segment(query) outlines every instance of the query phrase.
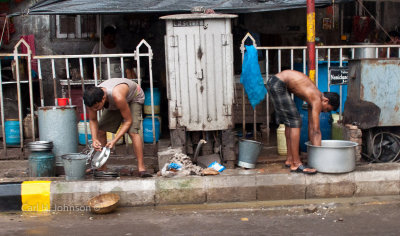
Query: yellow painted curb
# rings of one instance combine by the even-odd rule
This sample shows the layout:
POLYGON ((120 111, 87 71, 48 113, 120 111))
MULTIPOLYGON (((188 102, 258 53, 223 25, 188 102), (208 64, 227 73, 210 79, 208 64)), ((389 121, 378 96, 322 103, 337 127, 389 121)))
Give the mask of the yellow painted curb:
POLYGON ((24 181, 21 185, 21 198, 22 204, 21 211, 47 211, 51 210, 50 199, 50 187, 51 181, 24 181))

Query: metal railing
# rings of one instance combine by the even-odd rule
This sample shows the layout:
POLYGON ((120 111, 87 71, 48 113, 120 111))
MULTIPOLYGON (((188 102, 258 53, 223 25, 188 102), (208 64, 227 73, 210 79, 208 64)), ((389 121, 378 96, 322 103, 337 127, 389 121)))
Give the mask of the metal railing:
MULTIPOLYGON (((302 72, 306 74, 307 66, 306 64, 307 60, 307 46, 282 46, 274 47, 258 46, 255 39, 251 35, 249 32, 243 39, 240 48, 242 54, 242 58, 244 57, 245 47, 244 47, 246 40, 250 39, 255 48, 262 51, 265 57, 265 73, 263 74, 264 84, 271 75, 271 70, 274 65, 277 73, 278 73, 284 69, 289 69, 293 70, 295 66, 295 59, 298 65, 302 65, 302 72), (270 60, 271 55, 274 52, 276 56, 276 60, 270 60), (299 55, 300 51, 300 57, 295 57, 295 54, 299 55)), ((320 61, 319 59, 325 60, 328 68, 326 77, 328 86, 327 87, 330 92, 330 71, 329 69, 332 63, 339 63, 340 68, 349 59, 355 59, 355 49, 366 49, 375 48, 375 58, 383 57, 390 58, 392 52, 397 52, 396 58, 400 58, 400 45, 379 45, 371 44, 369 45, 348 45, 326 46, 316 46, 316 62, 320 61), (336 60, 332 60, 333 57, 336 60)), ((269 128, 270 117, 269 104, 269 96, 267 92, 266 99, 266 116, 267 140, 269 140, 270 129, 269 128)), ((243 121, 243 134, 246 133, 245 127, 246 123, 245 116, 245 104, 244 87, 242 91, 243 121)), ((253 133, 255 140, 257 136, 256 131, 256 110, 254 109, 253 133)), ((340 102, 340 106, 339 114, 342 115, 342 85, 339 85, 340 102)), ((316 77, 315 82, 318 88, 319 77, 318 74, 319 63, 316 63, 316 77)))
MULTIPOLYGON (((32 140, 36 140, 35 134, 34 101, 33 82, 39 82, 40 106, 45 106, 45 90, 44 81, 51 80, 53 84, 54 105, 58 106, 58 97, 57 86, 67 86, 68 102, 69 105, 78 105, 72 104, 71 89, 71 84, 80 85, 83 93, 85 89, 85 85, 92 84, 96 86, 103 80, 101 70, 101 59, 105 58, 106 62, 107 78, 111 78, 111 73, 110 60, 119 58, 122 78, 126 78, 125 71, 124 59, 132 59, 137 62, 135 66, 133 62, 132 68, 136 68, 137 83, 141 86, 143 78, 141 67, 141 60, 143 57, 148 58, 148 76, 150 87, 153 135, 153 143, 156 143, 155 132, 153 85, 152 63, 153 53, 150 45, 144 39, 138 44, 134 53, 108 54, 104 54, 60 55, 48 55, 32 56, 32 52, 28 44, 23 38, 14 46, 14 53, 0 53, 0 60, 11 60, 15 61, 16 68, 19 68, 21 58, 26 58, 28 67, 28 80, 21 80, 21 76, 18 69, 15 70, 15 81, 3 81, 3 73, 0 62, 0 103, 4 153, 7 157, 7 149, 5 127, 5 118, 3 85, 8 84, 16 84, 17 88, 18 108, 18 118, 20 126, 20 143, 19 147, 22 151, 24 146, 23 117, 21 94, 21 84, 25 83, 29 83, 29 105, 32 123, 31 122, 32 140), (70 63, 74 61, 79 63, 79 68, 80 82, 72 81, 71 74, 70 63), (33 59, 37 59, 38 71, 38 79, 33 80, 31 71, 31 63, 33 59), (84 69, 91 58, 94 72, 92 77, 84 74, 84 69), (27 48, 27 53, 19 53, 18 50, 22 44, 27 48), (45 71, 46 63, 50 63, 51 67, 51 72, 45 71), (65 71, 65 75, 60 76, 60 73, 65 71), (100 66, 100 73, 98 73, 98 63, 100 66), (64 80, 60 79, 62 77, 66 78, 64 80)), ((87 144, 88 142, 88 132, 87 121, 85 124, 85 138, 87 144)), ((82 100, 83 115, 86 120, 86 108, 82 100)))

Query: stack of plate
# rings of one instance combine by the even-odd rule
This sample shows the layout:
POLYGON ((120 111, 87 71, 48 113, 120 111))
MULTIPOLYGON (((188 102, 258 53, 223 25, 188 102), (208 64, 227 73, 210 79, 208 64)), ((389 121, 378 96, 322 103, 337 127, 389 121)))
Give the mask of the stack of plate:
POLYGON ((30 142, 25 146, 31 151, 47 151, 52 150, 53 146, 53 142, 49 141, 36 141, 34 142, 30 142))

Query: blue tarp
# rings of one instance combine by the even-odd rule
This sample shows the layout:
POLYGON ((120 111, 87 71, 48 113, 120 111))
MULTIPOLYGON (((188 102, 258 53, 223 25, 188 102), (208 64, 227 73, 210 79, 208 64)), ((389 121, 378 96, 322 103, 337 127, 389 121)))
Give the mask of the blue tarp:
POLYGON ((251 104, 253 108, 258 104, 265 98, 267 91, 264 85, 264 82, 260 70, 258 62, 258 56, 257 49, 253 45, 247 46, 245 46, 246 49, 243 62, 242 68, 242 72, 240 80, 240 83, 243 84, 246 93, 251 104))

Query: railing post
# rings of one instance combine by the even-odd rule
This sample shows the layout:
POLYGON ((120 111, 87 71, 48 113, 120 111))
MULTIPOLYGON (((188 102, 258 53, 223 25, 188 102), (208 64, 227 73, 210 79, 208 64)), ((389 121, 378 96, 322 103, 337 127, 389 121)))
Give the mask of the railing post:
POLYGON ((308 62, 309 70, 309 77, 315 84, 315 1, 313 0, 307 0, 307 44, 308 54, 309 64, 308 62))

